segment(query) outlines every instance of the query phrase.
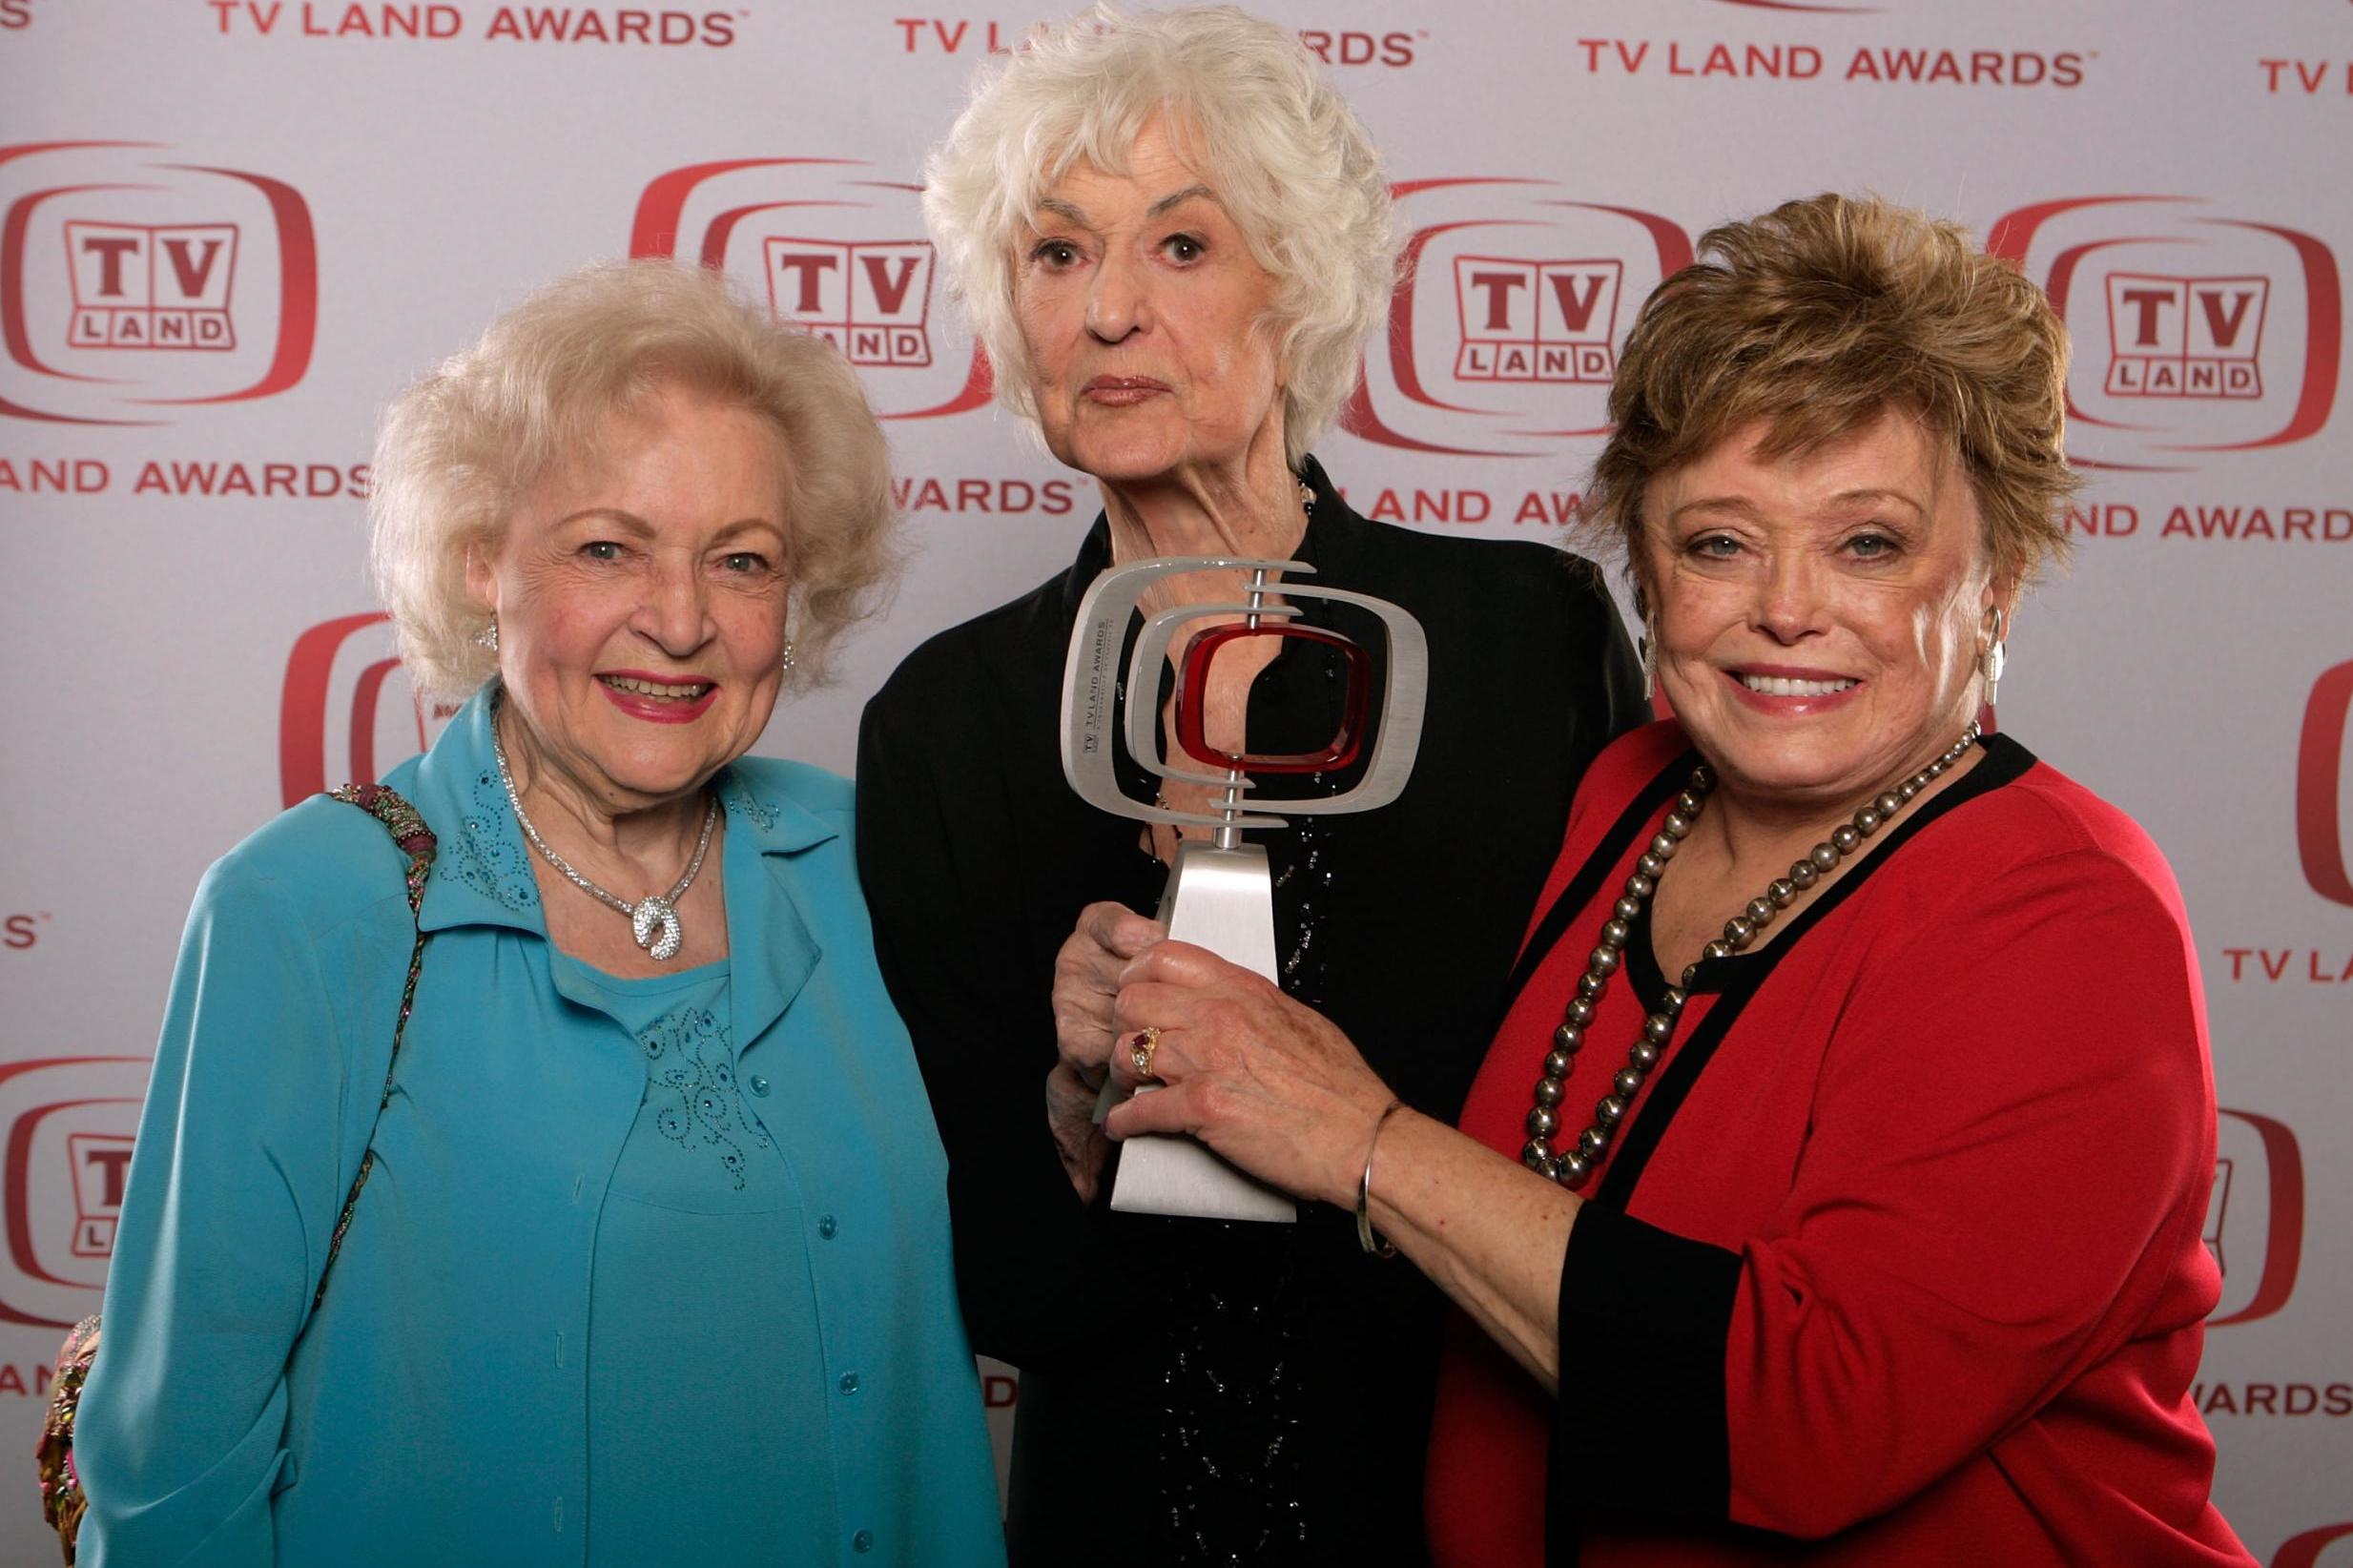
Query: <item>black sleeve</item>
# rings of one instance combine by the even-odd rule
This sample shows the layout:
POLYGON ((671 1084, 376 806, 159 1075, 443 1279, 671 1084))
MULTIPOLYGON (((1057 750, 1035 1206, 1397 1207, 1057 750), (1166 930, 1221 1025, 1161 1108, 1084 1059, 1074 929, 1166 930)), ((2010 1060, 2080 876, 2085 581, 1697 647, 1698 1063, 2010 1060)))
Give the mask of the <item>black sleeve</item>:
POLYGON ((1741 1255, 1677 1235, 1590 1202, 1579 1213, 1564 1258, 1560 1283, 1558 1387, 1548 1472, 1548 1511, 1557 1525, 1587 1506, 1697 1523, 1722 1523, 1729 1516, 1731 1484, 1725 1363, 1732 1313, 1742 1271, 1741 1255))
POLYGON ((958 704, 968 715, 978 693, 950 691, 902 671, 870 703, 862 717, 857 766, 857 855, 882 976, 910 1033, 949 1165, 949 1193, 961 1308, 974 1349, 1023 1368, 1050 1368, 1057 1358, 1089 1353, 1118 1303, 1119 1276, 1097 1254, 1093 1222, 1062 1171, 1045 1121, 1043 1083, 1056 1059, 1050 1000, 1052 949, 1027 929, 1021 832, 1001 774, 978 762, 995 750, 987 738, 959 739, 958 704))

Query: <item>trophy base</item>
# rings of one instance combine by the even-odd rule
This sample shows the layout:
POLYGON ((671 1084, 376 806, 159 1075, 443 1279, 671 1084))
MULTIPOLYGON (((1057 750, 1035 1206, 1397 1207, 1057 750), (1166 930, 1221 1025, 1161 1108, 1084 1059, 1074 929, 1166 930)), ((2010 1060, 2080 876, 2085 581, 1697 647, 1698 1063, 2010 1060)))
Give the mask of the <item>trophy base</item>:
MULTIPOLYGON (((1276 972, 1271 880, 1265 849, 1250 844, 1228 850, 1199 842, 1181 843, 1159 913, 1172 939, 1192 943, 1271 980, 1276 972)), ((1178 1135, 1146 1135, 1127 1140, 1122 1149, 1110 1207, 1122 1211, 1268 1223, 1295 1223, 1297 1206, 1292 1198, 1249 1177, 1191 1138, 1178 1135)))

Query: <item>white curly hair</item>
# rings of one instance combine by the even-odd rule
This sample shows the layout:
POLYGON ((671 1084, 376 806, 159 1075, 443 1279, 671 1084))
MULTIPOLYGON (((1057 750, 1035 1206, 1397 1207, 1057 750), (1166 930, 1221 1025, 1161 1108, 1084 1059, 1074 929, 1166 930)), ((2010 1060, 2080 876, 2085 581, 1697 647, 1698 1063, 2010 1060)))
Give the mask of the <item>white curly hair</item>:
POLYGON ((836 637, 877 609, 898 568, 889 452, 856 373, 831 345, 800 330, 780 325, 714 272, 666 258, 593 263, 546 287, 494 321, 479 341, 395 399, 382 417, 373 464, 370 566, 414 685, 434 696, 464 697, 497 671, 496 654, 475 641, 488 615, 465 587, 467 549, 495 549, 518 497, 549 464, 593 449, 610 423, 671 385, 685 385, 755 412, 774 429, 785 456, 795 687, 823 681, 836 637))
POLYGON ((1171 131, 1240 228, 1255 258, 1277 281, 1271 312, 1278 360, 1286 368, 1285 432, 1292 466, 1332 423, 1358 380, 1363 342, 1385 319, 1395 279, 1397 242, 1388 179, 1370 138, 1347 103, 1323 81, 1297 35, 1228 5, 1127 14, 1104 5, 1040 32, 980 76, 967 108, 926 162, 923 212, 949 282, 995 367, 999 402, 1034 425, 1036 408, 1013 299, 1015 237, 1051 187, 1079 160, 1122 175, 1140 131, 1156 118, 1171 131))

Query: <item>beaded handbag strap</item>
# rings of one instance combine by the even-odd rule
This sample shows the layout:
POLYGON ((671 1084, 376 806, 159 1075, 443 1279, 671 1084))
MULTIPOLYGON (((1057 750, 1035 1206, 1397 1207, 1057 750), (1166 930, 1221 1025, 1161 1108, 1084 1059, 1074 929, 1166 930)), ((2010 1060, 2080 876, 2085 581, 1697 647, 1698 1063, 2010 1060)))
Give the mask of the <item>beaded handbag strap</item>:
MULTIPOLYGON (((379 820, 408 857, 404 877, 407 899, 414 919, 420 916, 423 893, 438 842, 414 806, 392 789, 373 784, 347 784, 330 793, 331 798, 361 808, 379 820)), ((385 1081, 379 1102, 378 1117, 388 1103, 393 1088, 394 1073, 411 1010, 428 936, 418 924, 402 994, 385 1081)), ((333 1231, 311 1310, 314 1316, 323 1297, 328 1280, 373 1165, 373 1126, 369 1143, 333 1231)))

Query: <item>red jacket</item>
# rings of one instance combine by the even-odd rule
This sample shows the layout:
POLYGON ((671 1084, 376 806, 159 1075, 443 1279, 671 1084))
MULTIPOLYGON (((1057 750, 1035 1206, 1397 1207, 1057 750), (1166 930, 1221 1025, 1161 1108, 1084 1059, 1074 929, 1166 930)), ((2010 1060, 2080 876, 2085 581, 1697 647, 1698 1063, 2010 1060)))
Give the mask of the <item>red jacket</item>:
MULTIPOLYGON (((1704 965, 1674 1038, 1589 1186, 1562 1265, 1558 1401, 1460 1320, 1441 1377, 1427 1500, 1435 1560, 1469 1567, 1544 1561, 1547 1512, 1554 1563, 2213 1564, 2252 1561, 2209 1500, 2213 1445, 2187 1394, 2220 1280, 2199 1236, 2215 1163, 2216 1116, 2199 978, 2178 889, 2160 855, 2134 822, 1999 735, 1967 775, 1897 819, 1841 879, 1794 907, 1757 948, 1704 965)), ((1587 774, 1520 966, 1524 980, 1464 1109, 1463 1130, 1517 1156, 1541 1061, 1612 901, 1692 765, 1682 731, 1662 723, 1623 737, 1587 774)), ((1589 1120, 1660 986, 1645 911, 1588 1032, 1562 1106, 1567 1140, 1589 1120)))

